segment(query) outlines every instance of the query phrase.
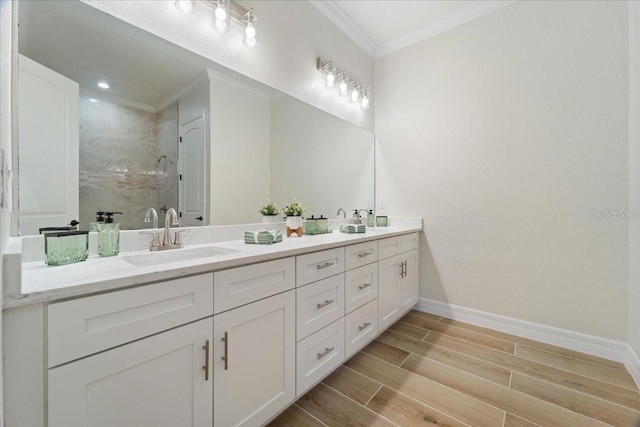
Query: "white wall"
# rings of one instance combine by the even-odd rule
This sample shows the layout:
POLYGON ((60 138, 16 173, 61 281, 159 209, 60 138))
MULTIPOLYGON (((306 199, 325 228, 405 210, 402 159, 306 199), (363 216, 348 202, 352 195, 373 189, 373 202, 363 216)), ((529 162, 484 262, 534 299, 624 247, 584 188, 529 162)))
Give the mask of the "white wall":
MULTIPOLYGON (((629 204, 630 208, 640 211, 640 2, 630 0, 629 5, 629 120, 629 204)), ((640 355, 640 223, 640 219, 630 221, 629 238, 629 312, 628 320, 629 332, 628 340, 636 355, 640 355)))
POLYGON ((211 74, 210 84, 211 88, 211 202, 210 211, 211 225, 221 225, 258 222, 262 219, 257 209, 270 197, 271 158, 270 147, 270 100, 266 95, 251 88, 222 77, 211 74))
POLYGON ((628 45, 627 2, 548 2, 519 2, 376 61, 377 196, 385 196, 389 214, 424 217, 425 238, 421 253, 421 297, 626 342, 627 336, 628 221, 624 219, 592 219, 591 209, 628 209, 628 45))
POLYGON ((82 0, 92 6, 210 59, 216 62, 362 127, 373 130, 375 99, 371 110, 365 111, 340 99, 325 89, 321 74, 316 69, 316 57, 321 56, 334 61, 341 69, 345 69, 373 91, 373 59, 353 42, 306 0, 240 1, 246 8, 253 8, 258 19, 259 49, 247 49, 241 44, 242 28, 234 22, 229 33, 219 34, 211 29, 211 8, 198 1, 196 15, 185 15, 177 11, 172 0, 139 1, 135 0, 82 0))

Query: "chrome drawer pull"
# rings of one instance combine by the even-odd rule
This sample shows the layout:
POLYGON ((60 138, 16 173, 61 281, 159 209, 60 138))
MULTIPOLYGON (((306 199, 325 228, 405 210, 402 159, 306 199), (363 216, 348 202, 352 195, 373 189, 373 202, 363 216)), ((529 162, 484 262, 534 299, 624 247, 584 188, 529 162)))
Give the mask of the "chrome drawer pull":
POLYGON ((205 381, 208 381, 209 377, 209 359, 210 345, 209 340, 206 340, 205 345, 202 347, 205 351, 205 365, 202 367, 205 372, 205 381))
POLYGON ((320 353, 317 353, 317 360, 319 360, 323 358, 327 355, 333 351, 334 351, 335 347, 330 347, 332 348, 326 348, 324 352, 320 353))
POLYGON ((358 286, 359 290, 362 290, 368 287, 372 286, 372 283, 365 283, 363 284, 358 286))
POLYGON ((329 267, 335 264, 335 262, 325 262, 324 264, 320 265, 320 264, 316 266, 318 268, 316 269, 321 269, 329 267))
POLYGON ((362 331, 371 325, 371 322, 367 322, 365 323, 361 326, 358 327, 359 331, 362 331))
POLYGON ((317 304, 317 309, 320 309, 333 303, 336 300, 326 300, 324 301, 326 302, 317 304))
POLYGON ((369 251, 367 252, 359 253, 358 256, 360 258, 362 258, 373 254, 373 251, 369 251))

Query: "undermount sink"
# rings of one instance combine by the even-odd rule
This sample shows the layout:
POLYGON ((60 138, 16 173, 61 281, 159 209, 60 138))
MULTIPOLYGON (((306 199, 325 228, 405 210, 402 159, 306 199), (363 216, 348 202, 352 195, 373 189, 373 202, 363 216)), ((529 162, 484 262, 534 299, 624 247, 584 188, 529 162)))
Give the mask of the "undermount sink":
POLYGON ((168 263, 186 261, 236 253, 239 251, 213 246, 207 246, 209 247, 189 248, 177 249, 125 256, 122 257, 123 260, 135 266, 147 266, 168 263))

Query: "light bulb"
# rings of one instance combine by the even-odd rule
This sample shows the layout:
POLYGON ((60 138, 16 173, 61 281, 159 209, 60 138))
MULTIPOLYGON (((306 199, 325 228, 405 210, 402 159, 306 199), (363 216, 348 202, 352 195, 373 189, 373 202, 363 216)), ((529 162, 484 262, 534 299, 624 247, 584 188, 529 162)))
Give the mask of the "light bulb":
POLYGON ((247 23, 247 25, 245 28, 245 36, 248 38, 255 38, 256 36, 256 31, 254 25, 251 23, 247 23))
POLYGON ((328 72, 327 70, 326 79, 326 86, 329 88, 333 87, 335 84, 335 73, 334 68, 330 66, 328 72))
POLYGON ((367 93, 366 88, 363 92, 361 100, 361 105, 362 109, 367 110, 369 109, 370 105, 369 97, 367 93))
POLYGON ((230 27, 230 5, 229 0, 218 0, 214 6, 213 20, 212 25, 216 31, 221 32, 225 32, 229 31, 230 27))
POLYGON ((110 86, 107 82, 103 81, 102 81, 97 84, 99 88, 104 89, 109 89, 110 87, 110 86))
POLYGON ((176 0, 175 3, 175 7, 180 11, 184 13, 195 13, 195 0, 176 0))
POLYGON ((225 21, 227 17, 227 12, 223 6, 222 5, 218 5, 216 8, 214 13, 216 20, 221 21, 225 21))
POLYGON ((225 20, 219 21, 221 20, 216 20, 214 23, 215 28, 220 32, 224 32, 228 29, 227 24, 225 20))
POLYGON ((257 38, 257 32, 255 24, 256 19, 253 15, 251 8, 245 15, 242 20, 245 26, 244 31, 245 35, 243 43, 246 47, 253 48, 258 45, 257 38))
POLYGON ((355 85, 354 85, 351 92, 351 101, 353 102, 357 102, 360 96, 359 89, 359 87, 355 85))
POLYGON ((339 91, 339 94, 343 96, 347 94, 349 85, 348 84, 348 78, 343 74, 345 73, 341 73, 339 76, 339 83, 338 87, 339 91))

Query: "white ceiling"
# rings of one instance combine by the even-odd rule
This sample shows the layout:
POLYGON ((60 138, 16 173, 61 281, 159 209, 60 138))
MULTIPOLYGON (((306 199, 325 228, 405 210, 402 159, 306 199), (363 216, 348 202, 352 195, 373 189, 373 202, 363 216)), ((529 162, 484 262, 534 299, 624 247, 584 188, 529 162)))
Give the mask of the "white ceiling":
POLYGON ((456 26, 510 4, 514 0, 310 0, 313 5, 332 21, 366 51, 373 56, 378 57, 386 55, 456 26))

